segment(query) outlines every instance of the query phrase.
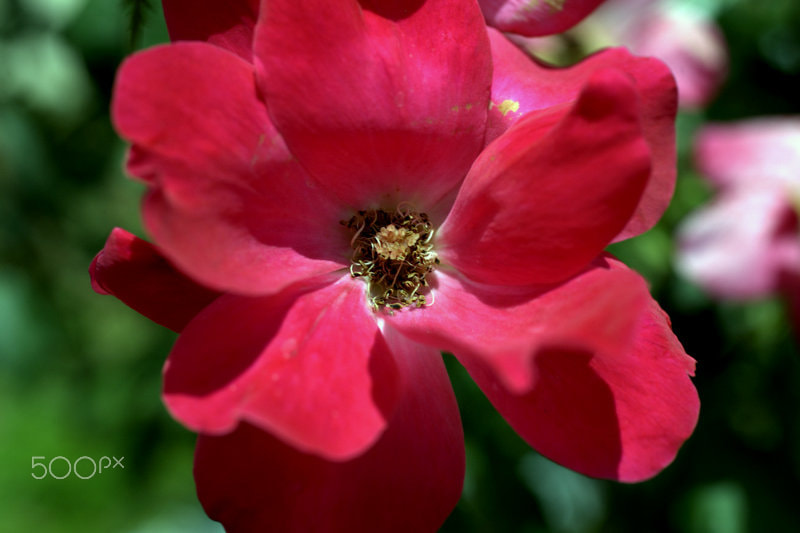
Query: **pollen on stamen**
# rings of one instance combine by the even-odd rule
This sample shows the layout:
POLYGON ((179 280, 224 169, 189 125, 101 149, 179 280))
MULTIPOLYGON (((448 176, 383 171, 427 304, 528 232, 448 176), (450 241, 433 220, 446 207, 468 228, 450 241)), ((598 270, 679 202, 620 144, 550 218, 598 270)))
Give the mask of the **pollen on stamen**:
POLYGON ((350 269, 352 277, 362 277, 366 283, 370 304, 376 311, 384 308, 399 309, 411 306, 422 307, 429 305, 427 276, 439 262, 432 244, 434 230, 426 214, 404 210, 402 204, 393 212, 375 209, 360 211, 348 220, 340 222, 352 230, 351 246, 353 250, 350 269))

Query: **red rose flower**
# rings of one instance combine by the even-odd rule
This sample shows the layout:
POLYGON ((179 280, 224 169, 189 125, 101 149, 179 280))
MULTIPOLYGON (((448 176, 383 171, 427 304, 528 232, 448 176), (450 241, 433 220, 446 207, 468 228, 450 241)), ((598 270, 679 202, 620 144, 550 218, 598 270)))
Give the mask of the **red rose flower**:
POLYGON ((662 63, 611 49, 565 71, 536 65, 493 30, 487 32, 477 2, 444 0, 381 2, 268 0, 257 10, 254 2, 169 2, 164 6, 173 40, 194 39, 138 53, 126 61, 118 74, 112 110, 115 127, 132 145, 128 171, 147 185, 143 219, 158 248, 117 229, 91 267, 95 289, 116 295, 133 308, 180 333, 164 370, 164 400, 174 417, 199 434, 195 470, 199 497, 208 514, 232 531, 289 530, 412 531, 438 528, 460 497, 464 468, 463 438, 457 407, 439 350, 454 352, 503 416, 537 451, 587 475, 629 481, 648 479, 670 463, 697 421, 698 397, 689 377, 694 368, 641 278, 602 250, 608 243, 649 229, 667 205, 674 180, 675 83, 662 63))

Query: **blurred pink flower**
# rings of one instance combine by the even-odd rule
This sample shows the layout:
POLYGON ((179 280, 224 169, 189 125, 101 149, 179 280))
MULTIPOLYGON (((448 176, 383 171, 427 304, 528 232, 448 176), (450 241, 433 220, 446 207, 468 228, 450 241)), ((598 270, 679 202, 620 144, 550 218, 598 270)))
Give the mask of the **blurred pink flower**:
POLYGON ((677 267, 685 275, 716 296, 737 299, 761 297, 782 289, 800 274, 800 236, 798 232, 797 210, 800 199, 800 118, 759 118, 732 124, 707 125, 698 135, 695 148, 698 169, 719 189, 713 202, 690 215, 679 229, 677 267))
MULTIPOLYGON (((713 97, 727 74, 727 48, 721 31, 706 13, 689 5, 680 5, 664 0, 607 0, 597 10, 566 34, 567 39, 578 43, 585 54, 608 47, 624 45, 637 55, 658 57, 668 65, 677 79, 680 106, 688 109, 705 107, 713 97)), ((547 60, 555 58, 564 45, 559 36, 532 39, 524 41, 529 50, 547 60)))

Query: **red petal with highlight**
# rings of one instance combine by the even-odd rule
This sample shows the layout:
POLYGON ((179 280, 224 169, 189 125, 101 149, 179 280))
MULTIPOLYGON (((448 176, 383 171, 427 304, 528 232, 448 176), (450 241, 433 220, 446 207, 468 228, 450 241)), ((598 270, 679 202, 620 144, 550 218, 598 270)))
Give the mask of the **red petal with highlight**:
MULTIPOLYGON (((641 312, 634 330, 634 341, 627 351, 590 351, 556 347, 543 350, 532 359, 532 372, 536 377, 533 387, 524 394, 510 390, 484 360, 464 354, 457 354, 473 378, 494 405, 521 437, 542 454, 567 467, 590 476, 629 482, 642 481, 655 475, 672 462, 679 448, 692 432, 697 422, 699 407, 698 395, 689 377, 694 374, 694 362, 685 352, 670 328, 669 320, 654 301, 650 299, 649 305, 641 312)), ((623 270, 624 266, 611 260, 614 269, 623 270)))
POLYGON ((493 107, 490 112, 487 141, 495 139, 528 113, 574 100, 580 93, 586 83, 597 70, 612 68, 623 70, 631 79, 639 100, 639 120, 652 157, 652 173, 636 212, 614 241, 631 237, 650 229, 660 218, 670 201, 676 177, 676 156, 674 124, 678 99, 674 78, 667 67, 657 59, 635 57, 622 48, 604 50, 569 68, 554 68, 539 64, 526 55, 501 34, 490 30, 494 69, 492 88, 493 107))
POLYGON ((399 384, 394 360, 365 302, 362 283, 348 277, 323 287, 288 291, 271 297, 249 298, 226 295, 218 299, 186 327, 171 353, 164 372, 164 399, 172 414, 193 431, 220 434, 233 430, 240 421, 244 420, 270 432, 300 451, 317 454, 332 460, 347 460, 360 454, 377 440, 384 430, 396 404, 399 384))
POLYGON ((482 286, 442 271, 437 272, 433 287, 433 305, 422 309, 403 310, 385 318, 388 322, 413 339, 459 355, 480 360, 493 369, 506 388, 521 393, 529 390, 536 378, 531 360, 538 352, 555 347, 586 351, 623 352, 629 348, 638 316, 649 297, 643 279, 630 270, 612 270, 606 258, 598 258, 588 270, 560 285, 548 287, 512 287, 482 286))
POLYGON ((220 437, 200 436, 195 457, 195 475, 199 498, 210 517, 222 522, 228 532, 272 531, 291 532, 319 531, 384 532, 436 531, 460 498, 464 469, 464 445, 458 410, 441 357, 434 351, 397 338, 389 331, 388 337, 406 388, 386 431, 376 443, 362 454, 348 461, 336 462, 300 452, 252 426, 243 423, 234 433, 220 437))
POLYGON ((354 209, 397 205, 401 200, 424 207, 431 206, 461 181, 483 145, 491 72, 491 61, 486 30, 477 5, 446 0, 378 2, 357 2, 353 0, 270 0, 257 28, 255 52, 260 84, 275 123, 293 154, 318 181, 354 209))
POLYGON ((608 245, 630 219, 646 185, 650 169, 650 153, 639 128, 637 95, 629 78, 620 71, 610 69, 595 72, 571 108, 529 114, 484 150, 470 171, 446 220, 439 230, 437 249, 443 262, 451 264, 471 278, 482 283, 505 285, 522 285, 552 283, 567 279, 581 270, 608 245), (551 124, 559 117, 561 121, 551 129, 551 124))
POLYGON ((93 260, 89 270, 93 289, 100 294, 111 294, 133 309, 157 323, 178 332, 199 312, 220 295, 216 292, 199 285, 178 271, 149 243, 120 228, 115 228, 111 233, 104 247, 93 260))
POLYGON ((288 152, 258 98, 251 65, 231 53, 204 43, 179 43, 138 53, 124 62, 117 79, 112 110, 114 122, 121 134, 134 144, 128 169, 150 185, 143 210, 146 226, 161 250, 178 268, 211 288, 248 294, 273 293, 298 280, 342 268, 348 263, 348 237, 339 222, 345 216, 342 208, 328 201, 288 152))
POLYGON ((409 337, 453 352, 497 409, 531 446, 556 462, 587 475, 632 482, 650 478, 668 465, 695 427, 699 409, 698 395, 689 377, 694 374, 694 361, 687 355, 671 331, 668 318, 649 295, 642 278, 608 255, 597 260, 593 268, 550 290, 536 292, 477 286, 439 273, 434 304, 429 308, 399 312, 385 320, 409 337))

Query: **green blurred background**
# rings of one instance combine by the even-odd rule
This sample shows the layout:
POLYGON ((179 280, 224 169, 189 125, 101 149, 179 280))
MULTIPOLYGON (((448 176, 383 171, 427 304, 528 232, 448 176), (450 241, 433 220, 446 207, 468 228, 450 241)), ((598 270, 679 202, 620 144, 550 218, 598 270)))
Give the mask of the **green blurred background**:
MULTIPOLYGON (((142 25, 134 24, 144 3, 125 0, 0 0, 0 532, 214 532, 222 528, 207 519, 196 500, 191 472, 194 436, 169 418, 159 399, 161 367, 175 336, 108 297, 97 296, 90 289, 87 267, 114 225, 144 236, 137 211, 143 187, 125 178, 122 169, 125 147, 109 125, 108 108, 115 70, 124 56, 139 48, 168 40, 158 1, 150 2, 142 25), (110 469, 89 479, 32 479, 31 458, 35 456, 76 458, 124 457, 124 469, 110 469)), ((708 0, 714 4, 731 53, 730 75, 718 97, 705 112, 679 116, 680 177, 674 203, 658 227, 644 236, 614 247, 614 252, 647 277, 658 300, 671 315, 676 333, 698 362, 696 383, 703 403, 699 426, 672 466, 650 482, 630 486, 589 479, 552 464, 529 449, 503 421, 452 358, 448 358, 465 425, 468 465, 463 498, 443 531, 588 532, 598 531, 765 532, 800 531, 800 355, 782 302, 776 297, 746 304, 717 303, 672 271, 673 228, 688 212, 708 199, 711 191, 691 169, 690 145, 694 131, 706 120, 734 120, 763 114, 800 114, 800 3, 795 0, 750 1, 708 0)), ((53 468, 63 475, 67 465, 57 460, 53 468)))

